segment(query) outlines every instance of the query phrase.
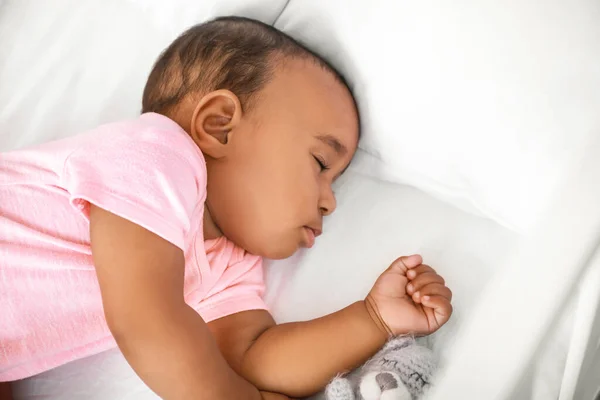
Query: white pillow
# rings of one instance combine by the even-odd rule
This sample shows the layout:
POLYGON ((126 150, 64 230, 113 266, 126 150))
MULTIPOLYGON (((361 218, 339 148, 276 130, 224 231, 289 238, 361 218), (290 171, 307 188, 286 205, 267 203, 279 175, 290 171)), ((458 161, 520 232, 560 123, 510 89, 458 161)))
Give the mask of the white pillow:
POLYGON ((499 272, 521 239, 519 235, 488 219, 473 216, 412 187, 385 182, 362 176, 354 171, 349 171, 340 178, 335 188, 338 199, 338 207, 335 213, 325 219, 323 234, 312 249, 298 253, 290 259, 267 262, 267 292, 266 299, 278 323, 315 318, 342 308, 366 296, 379 275, 399 256, 417 253, 443 276, 454 294, 453 303, 455 311, 450 324, 436 338, 451 336, 456 324, 460 324, 482 294, 493 276, 499 272))
POLYGON ((347 75, 354 86, 361 108, 364 132, 361 147, 375 159, 358 158, 354 167, 370 175, 415 186, 464 209, 490 217, 512 229, 524 231, 531 227, 572 162, 578 158, 589 134, 600 134, 600 4, 595 0, 554 1, 544 2, 530 0, 449 2, 440 0, 411 1, 379 0, 291 0, 275 25, 324 54, 347 75))
POLYGON ((271 25, 282 12, 287 2, 283 0, 270 1, 262 0, 228 0, 208 1, 186 0, 127 0, 138 6, 150 15, 157 25, 169 31, 174 35, 182 33, 182 27, 188 27, 204 20, 218 16, 233 15, 239 15, 256 19, 271 25))
POLYGON ((232 14, 250 16, 271 24, 284 8, 285 0, 155 1, 123 0, 88 1, 68 0, 39 1, 35 0, 5 0, 0 7, 0 143, 0 150, 24 146, 71 135, 104 123, 134 116, 140 112, 143 87, 151 67, 162 50, 179 34, 189 26, 218 16, 232 14))

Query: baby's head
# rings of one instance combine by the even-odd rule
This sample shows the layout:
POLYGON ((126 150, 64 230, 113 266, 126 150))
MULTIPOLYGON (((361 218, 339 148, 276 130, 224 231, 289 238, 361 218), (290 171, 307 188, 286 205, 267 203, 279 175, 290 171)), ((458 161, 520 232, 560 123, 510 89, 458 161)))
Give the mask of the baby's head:
POLYGON ((273 27, 245 18, 226 17, 193 27, 183 34, 164 51, 151 72, 143 95, 143 112, 156 112, 167 116, 177 122, 188 132, 205 156, 208 174, 207 196, 204 221, 206 238, 224 235, 251 253, 274 259, 289 257, 300 247, 310 247, 322 229, 322 219, 333 212, 337 205, 331 184, 348 166, 357 147, 359 132, 358 112, 352 95, 341 75, 323 59, 273 27))

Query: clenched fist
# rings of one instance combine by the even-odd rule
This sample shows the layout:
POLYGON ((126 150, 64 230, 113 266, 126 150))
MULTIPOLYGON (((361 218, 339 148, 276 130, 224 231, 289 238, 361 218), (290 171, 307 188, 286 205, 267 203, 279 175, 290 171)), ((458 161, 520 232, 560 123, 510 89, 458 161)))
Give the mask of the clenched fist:
POLYGON ((399 257, 379 277, 365 300, 368 309, 377 324, 391 336, 404 334, 427 335, 433 333, 449 320, 452 313, 452 293, 445 283, 444 279, 431 267, 422 263, 422 258, 418 255, 399 257))

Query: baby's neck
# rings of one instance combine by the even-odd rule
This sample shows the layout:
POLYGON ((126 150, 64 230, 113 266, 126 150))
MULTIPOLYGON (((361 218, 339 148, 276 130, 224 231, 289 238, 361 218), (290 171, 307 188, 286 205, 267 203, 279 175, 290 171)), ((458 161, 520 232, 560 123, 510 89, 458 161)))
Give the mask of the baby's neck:
POLYGON ((205 203, 204 207, 203 226, 203 232, 204 240, 209 240, 218 238, 224 235, 223 234, 212 218, 209 209, 205 203))

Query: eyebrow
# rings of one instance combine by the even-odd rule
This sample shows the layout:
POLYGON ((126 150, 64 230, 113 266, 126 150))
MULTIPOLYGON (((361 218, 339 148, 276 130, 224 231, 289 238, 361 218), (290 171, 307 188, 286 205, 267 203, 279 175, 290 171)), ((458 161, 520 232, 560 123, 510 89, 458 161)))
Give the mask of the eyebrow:
POLYGON ((321 134, 317 136, 317 140, 318 139, 329 146, 339 155, 343 155, 349 152, 348 151, 348 150, 337 138, 330 134, 321 134))

